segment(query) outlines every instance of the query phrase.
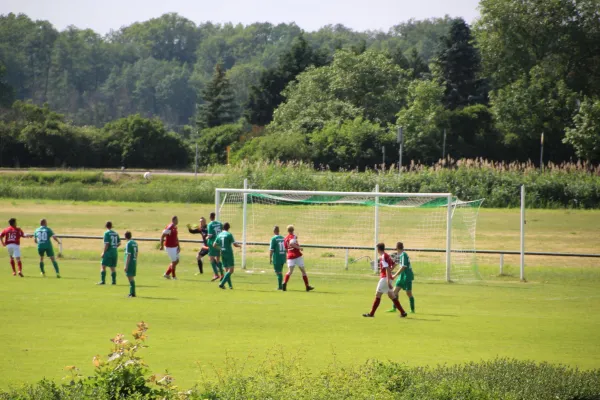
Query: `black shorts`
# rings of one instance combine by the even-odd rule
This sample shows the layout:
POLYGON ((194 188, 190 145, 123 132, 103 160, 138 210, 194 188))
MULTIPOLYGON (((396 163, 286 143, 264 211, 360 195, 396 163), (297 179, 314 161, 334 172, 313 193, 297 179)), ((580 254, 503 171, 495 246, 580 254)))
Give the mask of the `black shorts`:
POLYGON ((203 246, 199 252, 198 254, 201 258, 209 253, 209 248, 207 246, 203 246))

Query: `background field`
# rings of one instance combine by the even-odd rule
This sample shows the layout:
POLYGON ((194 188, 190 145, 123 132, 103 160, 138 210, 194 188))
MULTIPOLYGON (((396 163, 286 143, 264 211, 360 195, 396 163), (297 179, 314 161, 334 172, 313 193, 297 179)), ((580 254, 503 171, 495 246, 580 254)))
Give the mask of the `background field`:
MULTIPOLYGON (((311 274, 311 283, 318 288, 314 293, 303 292, 299 276, 292 277, 289 293, 274 292, 275 280, 266 264, 263 273, 235 272, 233 291, 219 291, 206 274, 194 277, 196 244, 184 244, 179 282, 165 281, 160 277, 166 265, 166 256, 155 249, 155 243, 142 243, 138 282, 139 299, 126 299, 127 289, 120 259, 118 286, 97 287, 100 241, 65 240, 65 258, 60 261, 64 279, 40 278, 33 242, 24 241, 25 279, 13 278, 5 257, 0 265, 0 308, 3 324, 0 334, 0 387, 43 378, 61 378, 65 365, 76 365, 90 373, 92 356, 107 353, 113 334, 130 332, 142 318, 150 324, 150 348, 144 352, 153 371, 168 369, 183 387, 189 387, 203 374, 212 374, 215 368, 223 368, 227 356, 241 363, 257 364, 269 353, 298 354, 307 368, 318 369, 332 362, 354 364, 371 358, 404 361, 411 365, 454 363, 504 356, 567 364, 587 369, 600 367, 600 353, 595 334, 600 328, 600 270, 597 260, 527 257, 527 283, 517 282, 516 259, 507 258, 506 277, 497 277, 497 257, 478 257, 478 267, 485 279, 467 284, 445 284, 419 277, 419 253, 412 254, 417 274, 415 289, 418 313, 405 321, 384 312, 390 302, 385 300, 375 320, 365 320, 359 316, 370 308, 376 279, 365 270, 357 273, 311 274)), ((105 220, 112 218, 119 233, 131 228, 136 236, 157 237, 173 213, 183 222, 193 222, 210 211, 211 205, 46 202, 3 200, 0 222, 17 215, 20 225, 31 233, 41 216, 49 218, 50 226, 58 233, 101 235, 105 220)), ((600 211, 528 210, 527 250, 600 253, 600 211)), ((518 246, 518 210, 481 210, 476 247, 515 250, 518 246)))

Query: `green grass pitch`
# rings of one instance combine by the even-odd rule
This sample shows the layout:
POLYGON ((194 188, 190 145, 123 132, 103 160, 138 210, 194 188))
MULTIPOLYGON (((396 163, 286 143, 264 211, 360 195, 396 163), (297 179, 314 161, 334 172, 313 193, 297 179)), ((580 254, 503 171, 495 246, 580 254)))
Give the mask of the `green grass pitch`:
MULTIPOLYGON (((6 252, 0 253, 0 355, 0 388, 44 378, 59 379, 67 374, 63 367, 76 364, 85 374, 92 371, 92 356, 108 354, 110 339, 117 333, 129 334, 141 319, 150 325, 148 348, 142 354, 154 372, 170 371, 181 388, 191 387, 203 375, 211 376, 231 360, 239 364, 255 365, 271 354, 299 355, 305 367, 317 370, 330 363, 355 364, 370 359, 403 361, 413 366, 463 362, 503 356, 566 364, 587 369, 600 367, 600 349, 596 335, 600 330, 600 267, 597 260, 528 258, 528 283, 517 282, 515 260, 507 258, 506 276, 497 277, 497 257, 478 258, 484 280, 466 284, 448 284, 419 278, 417 253, 413 257, 417 277, 414 285, 417 313, 404 320, 384 312, 392 303, 385 298, 374 320, 360 317, 370 309, 377 278, 366 274, 323 274, 308 272, 316 292, 304 293, 300 273, 294 273, 286 293, 275 291, 276 281, 273 273, 246 273, 238 269, 233 276, 234 290, 219 290, 208 274, 196 276, 195 245, 184 245, 178 282, 162 279, 168 258, 151 243, 141 243, 138 267, 138 298, 130 300, 120 252, 117 285, 98 286, 101 241, 65 240, 65 258, 59 260, 63 279, 55 279, 50 262, 46 263, 47 278, 41 278, 33 242, 27 239, 23 241, 25 278, 12 277, 6 252)), ((131 228, 137 236, 158 236, 172 214, 178 214, 182 223, 197 221, 199 214, 208 215, 210 205, 124 204, 98 204, 3 200, 0 222, 15 215, 26 232, 32 232, 40 217, 46 217, 56 233, 101 235, 105 220, 112 219, 119 233, 131 228)), ((528 250, 600 252, 600 212, 564 211, 528 211, 528 250)), ((478 228, 478 248, 518 248, 518 210, 482 210, 478 228)), ((401 303, 408 305, 405 295, 401 294, 401 303)))

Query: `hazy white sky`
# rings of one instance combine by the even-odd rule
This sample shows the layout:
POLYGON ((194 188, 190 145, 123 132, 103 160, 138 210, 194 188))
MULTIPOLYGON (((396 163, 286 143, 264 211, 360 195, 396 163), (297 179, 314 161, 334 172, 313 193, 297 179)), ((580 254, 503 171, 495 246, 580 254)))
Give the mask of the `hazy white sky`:
POLYGON ((447 14, 453 17, 462 17, 468 22, 472 22, 478 15, 477 6, 479 0, 219 0, 59 0, 0 0, 0 14, 15 13, 24 13, 33 19, 49 20, 60 31, 70 24, 82 28, 90 28, 102 34, 122 26, 156 17, 168 12, 175 12, 197 23, 209 20, 213 22, 230 22, 248 24, 255 22, 295 22, 302 28, 309 31, 315 30, 324 25, 341 23, 356 30, 377 29, 386 30, 393 25, 411 18, 420 19, 443 16, 447 14))

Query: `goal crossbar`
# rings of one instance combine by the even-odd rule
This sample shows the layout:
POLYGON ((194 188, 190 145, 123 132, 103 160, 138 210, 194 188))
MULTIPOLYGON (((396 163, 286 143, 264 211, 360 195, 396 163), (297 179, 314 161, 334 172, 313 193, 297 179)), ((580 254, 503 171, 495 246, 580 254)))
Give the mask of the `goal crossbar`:
POLYGON ((328 196, 353 196, 364 197, 368 196, 379 197, 412 197, 416 198, 420 197, 425 198, 446 198, 453 195, 450 193, 404 193, 382 192, 372 191, 374 192, 347 192, 325 191, 306 191, 284 190, 264 190, 242 189, 217 188, 216 193, 229 193, 252 194, 265 194, 288 195, 328 196))

